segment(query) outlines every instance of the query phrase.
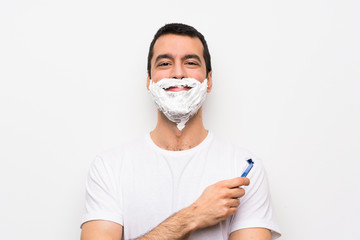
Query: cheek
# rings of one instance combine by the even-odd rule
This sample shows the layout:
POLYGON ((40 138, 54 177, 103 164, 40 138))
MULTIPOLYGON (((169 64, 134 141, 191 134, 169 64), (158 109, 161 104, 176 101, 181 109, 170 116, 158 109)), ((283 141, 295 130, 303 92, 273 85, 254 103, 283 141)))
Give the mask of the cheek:
POLYGON ((191 71, 187 73, 189 74, 187 74, 189 78, 194 78, 200 81, 201 83, 206 77, 206 72, 200 71, 196 70, 198 71, 191 71))
POLYGON ((156 82, 164 78, 168 78, 169 77, 168 74, 167 74, 163 71, 154 71, 151 76, 151 77, 154 82, 156 82))

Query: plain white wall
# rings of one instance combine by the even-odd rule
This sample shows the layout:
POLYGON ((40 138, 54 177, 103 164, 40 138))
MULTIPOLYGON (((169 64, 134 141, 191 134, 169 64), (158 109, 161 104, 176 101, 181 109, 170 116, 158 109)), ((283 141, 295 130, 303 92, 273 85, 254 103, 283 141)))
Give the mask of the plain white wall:
POLYGON ((0 239, 50 239, 54 240, 79 239, 79 223, 83 210, 85 181, 89 165, 97 153, 149 132, 156 124, 155 108, 146 91, 146 59, 149 44, 156 30, 167 22, 181 22, 193 25, 207 37, 213 61, 214 88, 204 107, 206 127, 218 135, 229 138, 263 158, 269 177, 273 200, 284 239, 294 240, 343 239, 351 240, 359 239, 360 191, 360 54, 359 1, 337 1, 321 0, 289 1, 103 1, 67 0, 49 1, 1 0, 0 8, 0 239))

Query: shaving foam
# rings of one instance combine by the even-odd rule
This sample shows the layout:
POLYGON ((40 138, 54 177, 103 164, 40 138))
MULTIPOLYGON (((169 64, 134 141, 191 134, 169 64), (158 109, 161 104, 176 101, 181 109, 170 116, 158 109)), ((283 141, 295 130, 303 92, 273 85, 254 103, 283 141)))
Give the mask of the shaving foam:
POLYGON ((171 79, 165 78, 155 83, 150 79, 149 92, 157 107, 169 120, 177 124, 177 128, 181 131, 185 126, 186 122, 194 115, 198 112, 199 109, 202 105, 206 98, 207 88, 207 78, 202 83, 197 80, 192 78, 176 79, 171 79), (180 91, 176 92, 168 91, 165 90, 171 87, 177 87, 181 88, 188 87, 192 89, 185 91, 180 91))

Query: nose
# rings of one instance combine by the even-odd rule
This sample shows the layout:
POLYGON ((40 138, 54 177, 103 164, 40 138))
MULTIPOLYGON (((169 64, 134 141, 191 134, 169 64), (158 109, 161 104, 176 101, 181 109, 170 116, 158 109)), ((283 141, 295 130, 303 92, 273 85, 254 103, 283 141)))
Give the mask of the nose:
POLYGON ((186 77, 185 74, 184 70, 181 64, 177 63, 179 64, 175 64, 172 70, 171 77, 172 78, 178 79, 182 79, 186 77))

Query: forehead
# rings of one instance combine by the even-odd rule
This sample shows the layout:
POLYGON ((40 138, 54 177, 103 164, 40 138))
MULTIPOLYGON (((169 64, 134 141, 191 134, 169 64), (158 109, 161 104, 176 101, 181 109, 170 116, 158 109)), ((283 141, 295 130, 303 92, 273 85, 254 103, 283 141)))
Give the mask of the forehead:
POLYGON ((156 41, 154 45, 154 51, 153 58, 161 54, 170 54, 176 56, 181 56, 189 54, 197 54, 203 61, 203 47, 202 43, 199 38, 195 37, 186 36, 171 34, 167 34, 159 37, 156 41))

